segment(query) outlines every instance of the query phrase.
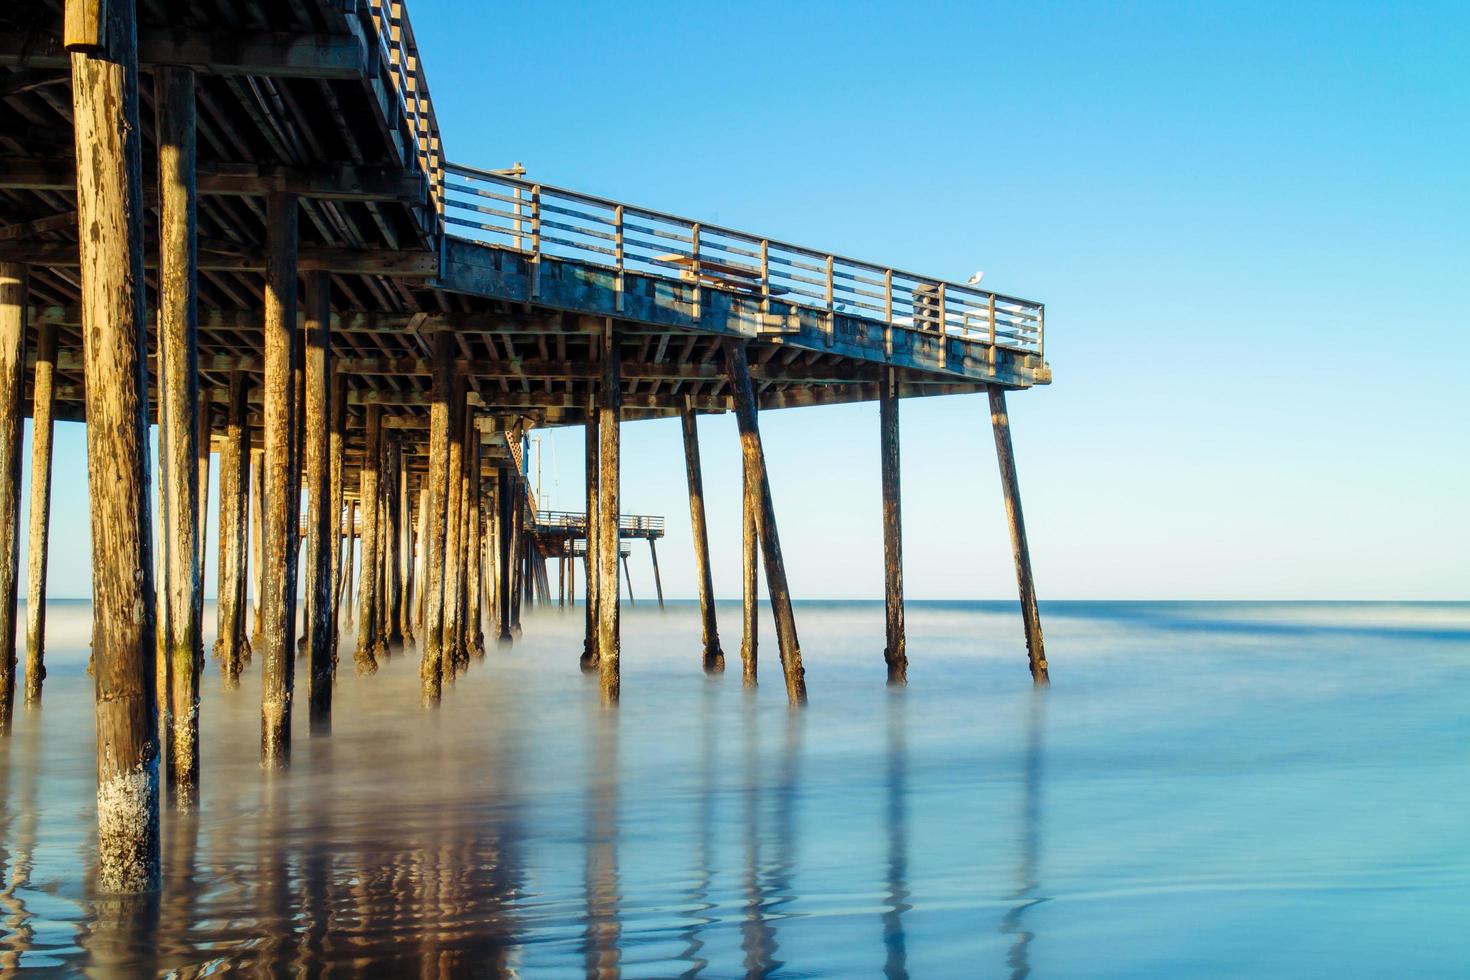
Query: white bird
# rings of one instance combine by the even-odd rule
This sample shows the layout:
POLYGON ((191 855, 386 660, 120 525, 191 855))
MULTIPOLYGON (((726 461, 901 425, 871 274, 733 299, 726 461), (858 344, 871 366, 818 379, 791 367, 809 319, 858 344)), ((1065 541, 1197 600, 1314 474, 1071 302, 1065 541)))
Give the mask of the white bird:
POLYGON ((977 285, 981 283, 986 273, 982 270, 977 270, 967 281, 967 285, 977 285))

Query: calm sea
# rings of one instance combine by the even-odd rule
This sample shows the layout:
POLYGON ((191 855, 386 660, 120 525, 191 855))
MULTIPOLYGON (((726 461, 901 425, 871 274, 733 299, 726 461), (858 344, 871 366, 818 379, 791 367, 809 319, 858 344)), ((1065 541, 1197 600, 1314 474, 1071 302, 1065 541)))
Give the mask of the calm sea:
POLYGON ((373 678, 339 677, 333 734, 309 737, 301 688, 293 768, 281 775, 258 769, 258 663, 239 692, 222 692, 211 660, 203 705, 203 808, 193 817, 166 814, 162 894, 123 902, 92 893, 94 753, 85 602, 50 606, 51 669, 42 710, 17 709, 17 731, 0 749, 0 973, 19 967, 113 975, 163 971, 317 975, 730 976, 1467 976, 1470 958, 1470 604, 1047 603, 1042 608, 1055 686, 1032 693, 1014 604, 912 602, 908 608, 911 687, 895 694, 883 688, 881 605, 802 602, 796 607, 812 702, 804 712, 787 710, 769 619, 764 624, 759 693, 740 690, 736 606, 721 606, 729 673, 703 678, 694 606, 624 609, 624 704, 614 713, 598 708, 596 688, 578 673, 582 613, 534 612, 519 645, 489 651, 430 713, 418 708, 416 654, 398 656, 373 678))

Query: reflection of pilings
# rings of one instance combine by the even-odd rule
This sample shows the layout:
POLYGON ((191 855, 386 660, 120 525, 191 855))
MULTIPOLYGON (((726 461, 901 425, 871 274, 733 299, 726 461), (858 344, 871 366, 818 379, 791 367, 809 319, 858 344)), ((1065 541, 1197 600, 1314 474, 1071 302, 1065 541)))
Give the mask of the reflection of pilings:
POLYGON ((36 798, 39 726, 32 724, 24 727, 14 766, 0 766, 0 799, 3 803, 4 818, 0 820, 0 910, 3 914, 0 944, 0 974, 9 976, 19 969, 20 958, 30 948, 34 935, 33 914, 26 906, 22 891, 29 886, 39 815, 36 798), (19 800, 11 800, 8 781, 12 770, 20 775, 19 800), (14 855, 8 852, 7 843, 10 839, 13 822, 15 848, 14 855))
POLYGON ((618 788, 619 771, 618 752, 618 716, 610 713, 596 713, 590 727, 595 743, 592 766, 588 779, 591 795, 588 810, 586 877, 586 929, 584 933, 584 964, 587 977, 617 977, 621 975, 619 939, 620 935, 617 852, 618 788))
POLYGON ((687 944, 680 958, 688 962, 690 966, 680 976, 684 978, 697 977, 709 964, 709 959, 700 955, 704 947, 703 931, 718 920, 712 914, 719 904, 710 900, 710 888, 713 876, 711 865, 711 846, 713 835, 717 738, 715 713, 717 689, 711 684, 705 684, 703 695, 698 799, 696 803, 695 856, 694 884, 690 890, 687 915, 690 923, 680 932, 687 944))
POLYGON ((753 698, 742 702, 742 725, 744 764, 742 792, 744 815, 744 865, 741 884, 745 900, 741 926, 743 963, 749 977, 764 977, 779 965, 774 962, 775 944, 774 931, 766 916, 765 897, 760 875, 761 864, 760 760, 757 706, 753 698))
POLYGON ((1035 937, 1034 933, 1024 929, 1022 920, 1026 910, 1047 900, 1038 896, 1042 809, 1041 791, 1044 772, 1043 741, 1045 721, 1045 689, 1035 689, 1029 702, 1021 829, 1019 837, 1020 855, 1016 874, 1017 888, 1013 895, 1014 904, 1002 921, 1001 932, 1015 936, 1007 960, 1011 977, 1015 980, 1030 976, 1029 946, 1035 937))
POLYGON ((889 697, 887 707, 887 762, 885 778, 886 804, 886 822, 888 845, 885 903, 887 907, 883 917, 883 935, 886 954, 883 975, 891 980, 908 977, 906 958, 906 940, 902 920, 903 913, 909 910, 908 866, 906 702, 901 691, 889 697))
POLYGON ((199 816, 197 811, 175 811, 165 814, 166 825, 160 924, 163 933, 158 938, 159 969, 165 971, 185 971, 195 950, 188 934, 195 921, 195 906, 200 890, 196 878, 196 864, 199 816))

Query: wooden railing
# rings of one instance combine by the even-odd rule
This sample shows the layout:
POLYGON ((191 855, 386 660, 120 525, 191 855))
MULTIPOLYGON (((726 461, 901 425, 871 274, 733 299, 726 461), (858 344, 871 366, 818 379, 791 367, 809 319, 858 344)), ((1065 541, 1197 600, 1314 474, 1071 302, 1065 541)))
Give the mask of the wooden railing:
MULTIPOLYGON (((585 533, 587 525, 586 513, 582 512, 548 511, 541 512, 535 516, 536 529, 563 529, 585 533)), ((645 535, 651 533, 663 534, 666 520, 660 516, 623 514, 619 516, 619 531, 625 533, 645 535)))
POLYGON ((679 280, 692 286, 694 318, 698 320, 702 288, 728 290, 758 299, 767 313, 772 302, 803 307, 833 316, 863 317, 895 328, 939 334, 1037 355, 1044 354, 1044 308, 1042 304, 882 266, 494 172, 447 163, 444 221, 457 235, 527 253, 607 267, 617 272, 615 289, 621 292, 625 273, 679 280))
POLYGON ((387 71, 407 125, 412 145, 409 150, 428 179, 432 208, 438 220, 437 233, 442 233, 444 210, 444 165, 440 132, 412 27, 402 0, 368 0, 367 9, 375 31, 378 58, 387 71))

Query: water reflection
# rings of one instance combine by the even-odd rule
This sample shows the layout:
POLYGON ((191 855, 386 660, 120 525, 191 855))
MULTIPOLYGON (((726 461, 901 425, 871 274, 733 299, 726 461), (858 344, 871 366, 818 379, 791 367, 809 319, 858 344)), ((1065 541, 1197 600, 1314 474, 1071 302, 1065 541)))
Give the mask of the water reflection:
POLYGON ((1022 922, 1028 911, 1047 900, 1038 895, 1043 825, 1042 792, 1044 773, 1043 743, 1047 690, 1032 690, 1027 710, 1026 749, 1024 757, 1022 806, 1020 814, 1019 853, 1015 876, 1016 888, 1012 896, 1013 903, 1001 924, 1001 931, 1014 937, 1007 956, 1007 964, 1013 980, 1028 977, 1031 971, 1030 947, 1036 935, 1022 922))
POLYGON ((909 843, 908 839, 906 693, 903 689, 891 689, 886 706, 886 753, 885 784, 887 837, 886 910, 883 916, 883 939, 886 952, 884 975, 891 980, 908 977, 907 946, 902 917, 909 908, 908 863, 909 843))
POLYGON ((612 979, 621 976, 620 923, 619 917, 618 868, 619 719, 616 712, 598 707, 593 709, 596 718, 588 728, 594 742, 588 757, 592 760, 586 779, 588 790, 585 875, 586 925, 584 936, 584 956, 586 976, 612 979))
POLYGON ((33 914, 27 906, 25 891, 30 885, 39 816, 36 800, 38 732, 34 726, 29 726, 12 739, 20 744, 0 744, 0 752, 10 750, 16 754, 0 770, 0 799, 7 802, 0 820, 0 911, 3 915, 4 936, 0 943, 0 973, 8 974, 18 968, 22 951, 29 947, 34 936, 33 914), (10 806, 11 772, 16 773, 18 806, 10 806), (13 854, 7 847, 14 841, 13 854))

